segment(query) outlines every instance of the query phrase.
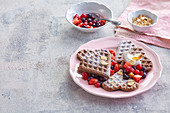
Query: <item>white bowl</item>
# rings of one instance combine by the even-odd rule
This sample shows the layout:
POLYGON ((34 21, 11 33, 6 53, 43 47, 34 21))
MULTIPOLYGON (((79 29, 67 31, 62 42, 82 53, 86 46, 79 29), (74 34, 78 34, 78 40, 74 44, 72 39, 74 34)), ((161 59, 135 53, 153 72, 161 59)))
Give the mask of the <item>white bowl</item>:
POLYGON ((112 17, 112 13, 110 9, 104 5, 102 4, 100 4, 96 2, 84 2, 77 4, 68 9, 66 13, 66 18, 71 25, 77 29, 81 31, 88 32, 94 32, 106 26, 108 24, 106 21, 106 24, 100 27, 99 27, 92 29, 86 28, 82 28, 77 26, 72 23, 73 17, 76 14, 80 15, 79 16, 84 13, 84 14, 91 13, 96 13, 107 19, 111 19, 112 17))
POLYGON ((133 29, 139 32, 146 32, 147 31, 153 26, 157 23, 158 17, 157 15, 151 12, 144 9, 140 10, 136 10, 138 11, 128 13, 128 17, 127 18, 129 23, 132 25, 133 29), (152 19, 153 22, 154 23, 148 26, 139 26, 132 23, 132 18, 135 17, 135 18, 139 16, 139 14, 144 15, 145 15, 151 19, 152 19))

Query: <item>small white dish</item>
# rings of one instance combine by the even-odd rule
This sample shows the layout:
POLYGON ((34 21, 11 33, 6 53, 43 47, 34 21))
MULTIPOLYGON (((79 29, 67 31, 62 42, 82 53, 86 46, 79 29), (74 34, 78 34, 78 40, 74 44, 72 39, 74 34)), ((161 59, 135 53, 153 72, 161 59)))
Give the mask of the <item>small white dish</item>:
POLYGON ((104 27, 109 23, 107 21, 106 24, 100 27, 99 27, 92 29, 86 28, 82 28, 77 26, 72 23, 73 17, 76 14, 80 15, 84 13, 85 14, 90 13, 94 13, 98 14, 103 17, 107 19, 111 19, 112 17, 112 13, 110 9, 104 5, 96 2, 84 2, 77 4, 68 9, 66 13, 66 18, 71 25, 77 29, 84 32, 94 32, 104 27))
POLYGON ((146 32, 147 31, 153 26, 157 23, 158 17, 157 15, 147 10, 143 9, 141 10, 136 10, 138 11, 128 13, 128 17, 127 18, 129 23, 132 25, 133 29, 139 32, 146 32), (133 24, 132 19, 134 16, 135 18, 139 16, 140 14, 143 15, 145 15, 151 19, 152 19, 153 23, 152 25, 146 26, 140 26, 133 24))

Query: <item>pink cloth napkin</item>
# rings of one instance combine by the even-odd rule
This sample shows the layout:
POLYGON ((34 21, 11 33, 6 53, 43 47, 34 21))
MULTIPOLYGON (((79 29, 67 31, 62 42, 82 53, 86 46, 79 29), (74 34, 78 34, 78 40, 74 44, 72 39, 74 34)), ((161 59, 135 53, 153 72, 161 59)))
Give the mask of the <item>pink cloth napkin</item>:
POLYGON ((170 49, 170 1, 168 0, 132 0, 129 6, 118 19, 118 20, 122 22, 122 25, 117 28, 116 31, 116 36, 126 37, 136 39, 136 40, 151 44, 170 49), (150 11, 154 13, 158 16, 158 23, 145 33, 139 33, 133 30, 132 26, 131 26, 127 20, 127 15, 129 12, 138 10, 141 9, 145 9, 150 11))

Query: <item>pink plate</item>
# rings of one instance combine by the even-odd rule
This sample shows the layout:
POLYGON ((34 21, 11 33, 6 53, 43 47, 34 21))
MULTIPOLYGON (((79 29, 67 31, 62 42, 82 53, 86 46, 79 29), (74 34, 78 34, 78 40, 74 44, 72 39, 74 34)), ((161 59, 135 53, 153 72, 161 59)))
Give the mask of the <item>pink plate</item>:
POLYGON ((117 37, 106 37, 99 39, 90 41, 86 43, 79 47, 75 53, 71 56, 70 61, 70 72, 71 76, 75 83, 85 90, 86 91, 92 94, 99 96, 111 98, 124 98, 134 96, 141 93, 146 91, 153 87, 160 77, 161 77, 162 67, 160 60, 157 54, 151 49, 144 44, 140 42, 130 39, 123 38, 117 37), (88 85, 88 82, 84 80, 79 76, 78 75, 76 70, 79 63, 79 61, 76 56, 77 52, 82 49, 92 49, 90 50, 99 49, 114 49, 116 52, 120 41, 122 41, 123 40, 130 40, 135 43, 136 46, 138 47, 142 47, 145 51, 147 57, 150 58, 153 64, 153 68, 152 71, 150 71, 145 79, 140 81, 139 85, 140 84, 138 89, 134 91, 130 92, 116 91, 108 92, 101 88, 97 88, 93 86, 95 85, 88 85))

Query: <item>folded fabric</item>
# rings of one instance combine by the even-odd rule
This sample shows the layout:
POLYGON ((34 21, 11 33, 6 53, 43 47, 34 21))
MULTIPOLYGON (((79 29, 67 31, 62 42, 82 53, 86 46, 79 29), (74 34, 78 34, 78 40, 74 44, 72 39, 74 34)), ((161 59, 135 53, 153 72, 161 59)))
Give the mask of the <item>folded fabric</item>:
POLYGON ((170 6, 170 1, 168 0, 132 0, 129 6, 118 19, 118 20, 122 22, 122 25, 117 28, 116 31, 116 35, 119 36, 131 38, 148 43, 156 45, 161 47, 168 48, 170 49, 170 6), (130 24, 128 23, 127 18, 127 14, 132 11, 140 10, 141 9, 145 9, 150 11, 158 15, 158 23, 155 25, 148 31, 144 33, 140 33, 135 31, 134 30, 130 24))

